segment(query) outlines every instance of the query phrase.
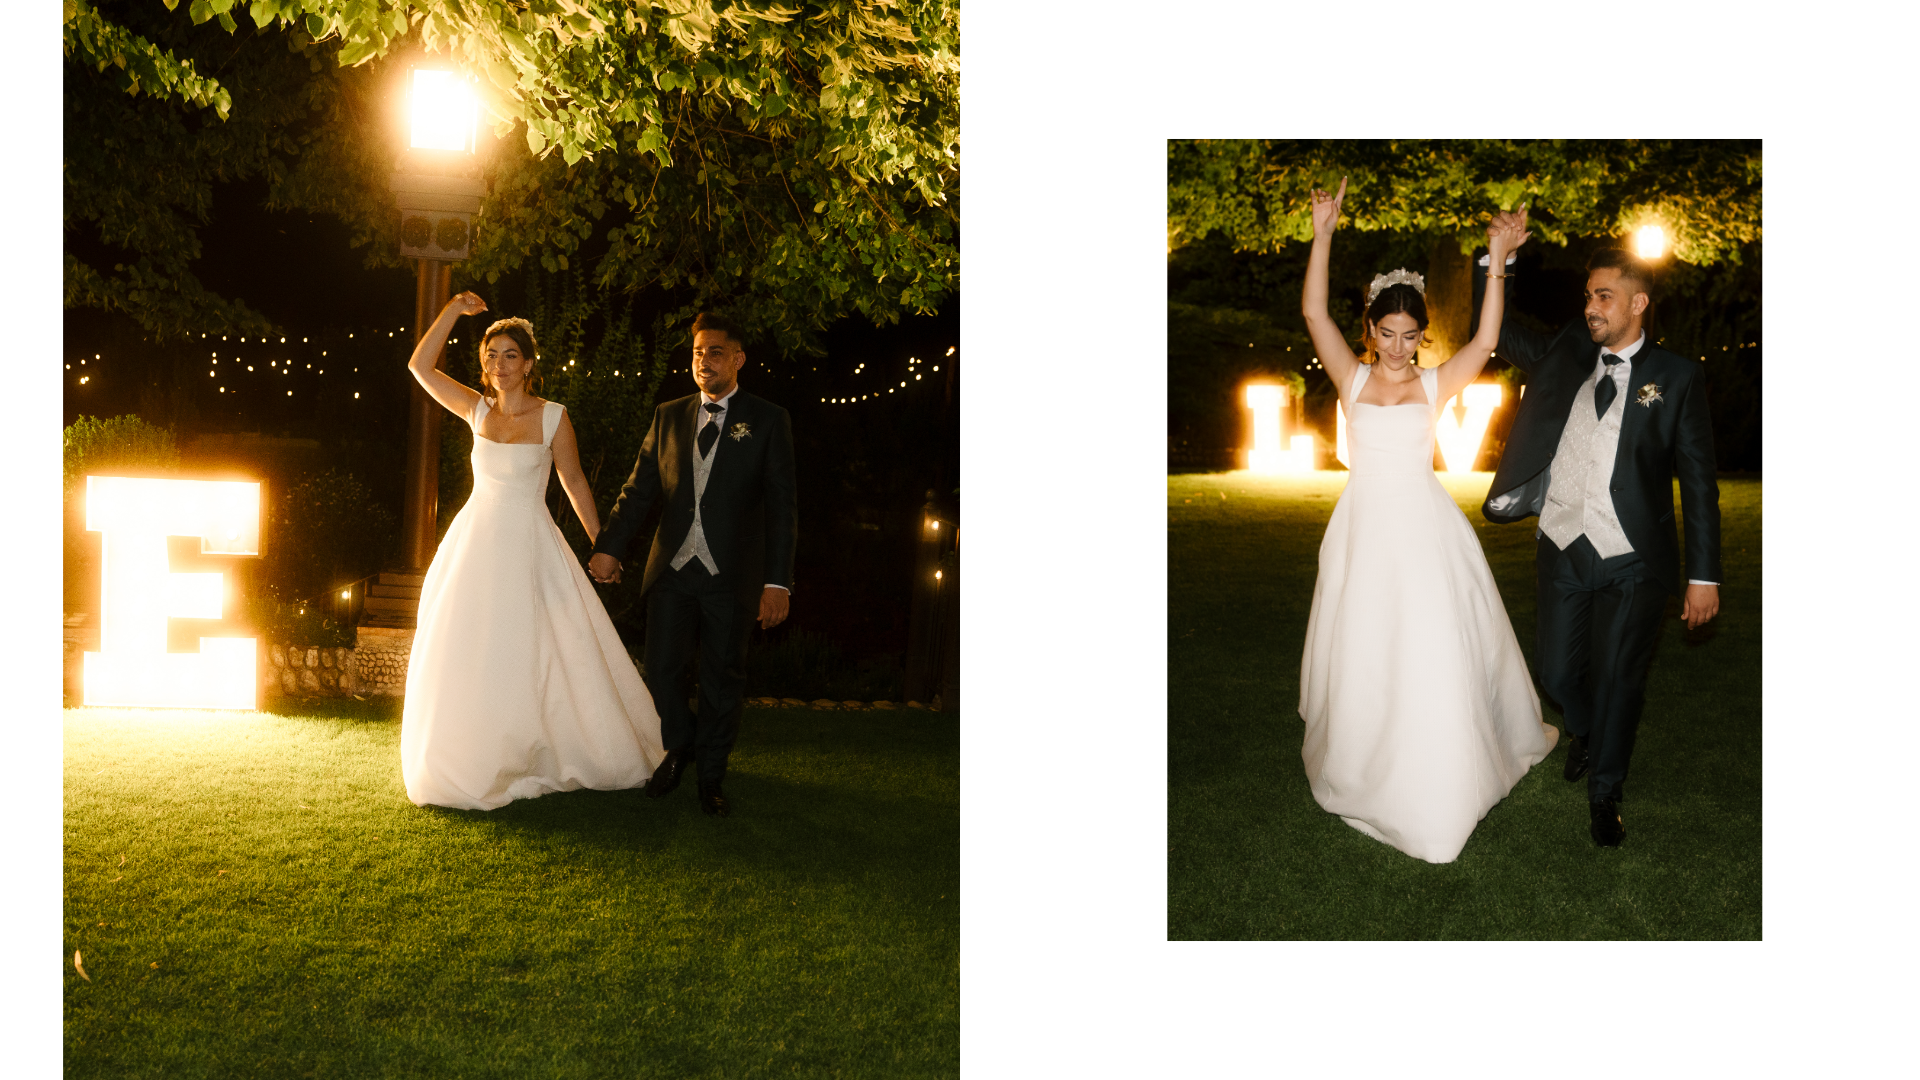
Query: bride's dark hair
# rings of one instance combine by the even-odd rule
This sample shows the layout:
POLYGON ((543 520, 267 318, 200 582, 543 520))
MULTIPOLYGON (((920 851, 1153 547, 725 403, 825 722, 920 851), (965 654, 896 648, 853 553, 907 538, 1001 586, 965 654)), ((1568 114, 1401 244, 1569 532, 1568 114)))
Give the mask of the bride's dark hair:
POLYGON ((1402 313, 1411 316, 1422 332, 1421 347, 1430 347, 1433 341, 1424 333, 1430 323, 1422 294, 1409 284, 1399 283, 1382 289, 1365 311, 1362 329, 1362 362, 1372 363, 1376 360, 1373 328, 1388 315, 1402 313))
MULTIPOLYGON (((498 336, 509 336, 519 347, 523 356, 534 361, 524 380, 526 393, 538 396, 544 380, 538 364, 538 350, 531 323, 527 319, 515 317, 499 320, 489 326, 480 341, 479 356, 484 357, 488 342, 498 336)), ((493 385, 482 362, 480 378, 483 394, 491 403, 498 395, 498 388, 493 385)))

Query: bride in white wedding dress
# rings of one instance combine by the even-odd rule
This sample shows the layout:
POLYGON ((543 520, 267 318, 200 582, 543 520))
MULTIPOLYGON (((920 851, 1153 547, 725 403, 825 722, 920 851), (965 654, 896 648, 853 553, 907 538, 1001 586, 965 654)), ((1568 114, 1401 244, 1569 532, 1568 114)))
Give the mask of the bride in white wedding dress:
MULTIPOLYGON (((1434 428, 1441 407, 1480 375, 1498 340, 1504 290, 1489 283, 1475 339, 1438 367, 1422 370, 1415 362, 1427 323, 1422 279, 1403 269, 1376 278, 1368 296, 1365 347, 1371 362, 1362 364, 1326 312, 1330 244, 1345 191, 1344 178, 1337 195, 1314 191, 1313 240, 1302 308, 1319 359, 1335 384, 1347 415, 1350 474, 1324 536, 1302 664, 1299 712, 1306 724, 1302 755, 1316 801, 1358 830, 1429 863, 1455 860, 1479 820, 1557 743, 1558 730, 1542 722, 1538 696, 1472 525, 1433 474, 1434 428)), ((1489 227, 1490 275, 1528 237, 1522 224, 1489 227)))
POLYGON ((406 684, 401 737, 402 772, 408 796, 415 804, 484 810, 554 791, 642 787, 664 756, 658 716, 649 694, 576 557, 545 507, 548 474, 556 472, 591 541, 600 524, 564 406, 532 396, 537 350, 530 325, 520 318, 495 322, 483 335, 480 348, 483 393, 476 393, 435 368, 456 318, 486 311, 485 302, 469 291, 450 300, 414 351, 408 369, 435 400, 467 422, 473 431, 473 491, 442 539, 423 583, 406 684))

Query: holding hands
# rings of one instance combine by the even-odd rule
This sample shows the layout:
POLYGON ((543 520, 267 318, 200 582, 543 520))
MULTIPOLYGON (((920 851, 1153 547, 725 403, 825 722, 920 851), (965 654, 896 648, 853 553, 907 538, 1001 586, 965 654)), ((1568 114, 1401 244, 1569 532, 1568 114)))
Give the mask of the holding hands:
POLYGON ((1528 208, 1524 204, 1516 211, 1503 212, 1494 216, 1487 228, 1488 242, 1493 266, 1499 266, 1507 256, 1523 245, 1530 235, 1526 228, 1528 208))
POLYGON ((1336 228, 1347 182, 1343 176, 1338 192, 1331 194, 1317 188, 1312 190, 1311 199, 1312 223, 1315 238, 1330 237, 1336 228))

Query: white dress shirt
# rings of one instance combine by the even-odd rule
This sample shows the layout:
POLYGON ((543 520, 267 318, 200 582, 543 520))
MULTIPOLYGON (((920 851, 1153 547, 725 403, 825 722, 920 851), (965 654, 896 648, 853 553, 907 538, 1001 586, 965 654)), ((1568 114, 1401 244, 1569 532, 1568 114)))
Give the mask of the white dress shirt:
MULTIPOLYGON (((716 398, 707 394, 704 390, 700 391, 702 406, 697 412, 695 429, 694 453, 698 453, 699 434, 709 424, 719 424, 721 434, 725 432, 725 420, 730 400, 738 391, 737 381, 735 385, 726 395, 716 398), (722 407, 718 412, 712 412, 704 406, 716 403, 722 407)), ((787 586, 766 582, 766 587, 777 588, 783 591, 790 591, 787 586)), ((717 452, 717 439, 714 447, 717 452)))

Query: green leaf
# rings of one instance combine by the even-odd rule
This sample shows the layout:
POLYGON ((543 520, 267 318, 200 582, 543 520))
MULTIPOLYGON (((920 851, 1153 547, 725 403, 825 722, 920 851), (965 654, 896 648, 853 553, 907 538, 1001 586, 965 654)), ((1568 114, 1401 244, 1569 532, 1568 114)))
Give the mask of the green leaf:
POLYGON ((763 99, 761 115, 767 118, 777 117, 787 110, 787 103, 783 98, 777 95, 769 94, 763 99))
POLYGON ((212 18, 214 13, 209 0, 193 0, 189 8, 189 15, 195 25, 200 25, 212 18))
POLYGON ((317 40, 324 36, 327 28, 326 20, 317 14, 307 14, 304 20, 305 26, 310 36, 317 40))
MULTIPOLYGON (((583 156, 575 142, 569 141, 561 146, 563 159, 568 166, 576 164, 583 156)), ((562 262, 563 269, 565 265, 563 257, 562 262)))
POLYGON ((541 155, 547 144, 546 137, 530 122, 527 127, 526 138, 530 151, 536 155, 541 155))
POLYGON ((237 29, 237 23, 230 13, 223 12, 218 15, 218 20, 223 29, 230 33, 234 33, 237 29))

